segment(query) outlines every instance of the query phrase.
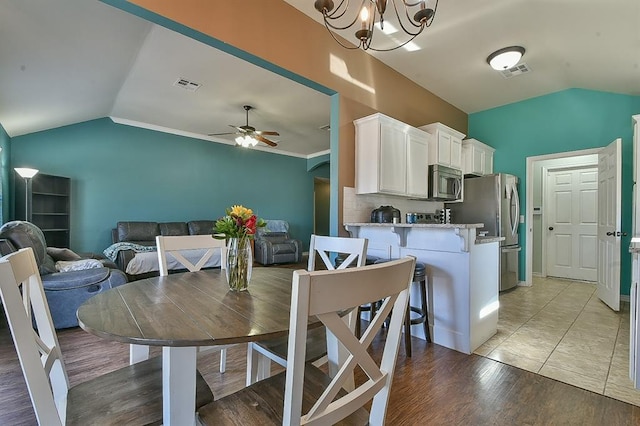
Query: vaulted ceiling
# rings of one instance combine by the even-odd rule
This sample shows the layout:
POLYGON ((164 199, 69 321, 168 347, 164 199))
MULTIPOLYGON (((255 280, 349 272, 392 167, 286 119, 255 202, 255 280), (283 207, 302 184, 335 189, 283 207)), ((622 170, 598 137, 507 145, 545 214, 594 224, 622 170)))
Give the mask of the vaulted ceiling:
MULTIPOLYGON (((329 149, 329 97, 230 55, 95 0, 5 0, 0 3, 0 122, 11 137, 108 116, 117 121, 232 144, 233 135, 212 137, 207 134, 235 131, 229 125, 246 125, 243 104, 253 105, 248 124, 258 129, 279 131, 276 149, 261 145, 257 148, 304 157, 329 149), (182 78, 201 85, 196 91, 189 91, 173 83, 182 78)), ((607 2, 588 0, 440 0, 433 25, 415 40, 421 50, 411 52, 401 49, 372 55, 466 113, 470 113, 573 87, 636 95, 640 95, 640 2, 636 0, 611 0, 607 2), (523 59, 530 71, 508 80, 488 66, 485 58, 493 51, 512 44, 526 47, 523 59)), ((310 0, 285 0, 318 21, 321 17, 310 0)))

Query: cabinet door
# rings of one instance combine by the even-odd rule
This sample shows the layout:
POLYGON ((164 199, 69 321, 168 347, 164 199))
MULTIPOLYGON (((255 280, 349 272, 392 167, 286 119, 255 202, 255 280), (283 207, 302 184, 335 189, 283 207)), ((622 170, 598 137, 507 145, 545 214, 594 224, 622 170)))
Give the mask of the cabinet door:
POLYGON ((471 147, 472 157, 472 173, 484 175, 485 174, 484 170, 485 160, 485 151, 479 147, 473 146, 471 147))
POLYGON ((454 136, 450 136, 450 161, 449 163, 450 167, 462 170, 462 140, 454 136))
POLYGON ((487 175, 488 174, 493 174, 493 152, 491 151, 484 151, 483 160, 483 174, 487 175))
POLYGON ((406 189, 407 195, 423 198, 427 198, 428 186, 428 147, 429 137, 426 133, 409 131, 406 141, 407 153, 407 174, 406 189))
POLYGON ((380 192, 395 194, 404 194, 406 191, 406 157, 405 134, 403 129, 384 123, 380 123, 380 155, 379 159, 380 163, 379 186, 380 192))
POLYGON ((451 136, 445 133, 441 132, 437 132, 437 163, 439 164, 448 166, 451 165, 451 136))

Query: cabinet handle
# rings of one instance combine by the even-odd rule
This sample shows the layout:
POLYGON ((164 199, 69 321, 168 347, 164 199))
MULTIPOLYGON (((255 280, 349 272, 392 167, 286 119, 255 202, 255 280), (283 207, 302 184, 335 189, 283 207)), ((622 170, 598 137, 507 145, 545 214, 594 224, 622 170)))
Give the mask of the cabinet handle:
POLYGON ((554 229, 554 227, 550 226, 548 229, 551 231, 555 230, 554 229))
POLYGON ((609 236, 614 236, 615 234, 615 232, 606 232, 606 235, 609 236))

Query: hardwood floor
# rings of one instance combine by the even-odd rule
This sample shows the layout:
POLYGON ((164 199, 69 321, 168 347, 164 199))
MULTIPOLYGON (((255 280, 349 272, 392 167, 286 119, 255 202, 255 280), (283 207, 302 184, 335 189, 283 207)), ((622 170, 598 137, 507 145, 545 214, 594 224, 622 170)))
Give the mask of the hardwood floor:
MULTIPOLYGON (((632 405, 477 355, 467 355, 413 338, 413 356, 407 359, 401 344, 387 417, 387 425, 635 425, 640 424, 640 408, 632 405)), ((125 365, 128 361, 128 345, 104 340, 89 334, 78 328, 59 331, 59 337, 71 384, 75 384, 125 365)), ((11 338, 2 314, 0 320, 0 425, 35 425, 36 421, 11 338)), ((226 374, 218 371, 218 352, 198 354, 198 366, 217 398, 242 388, 245 380, 246 345, 237 345, 228 350, 226 374)), ((380 357, 381 339, 372 345, 373 353, 380 357)), ((152 348, 152 355, 159 354, 159 348, 152 348)))
MULTIPOLYGON (((388 425, 633 425, 640 424, 640 408, 629 404, 476 355, 469 356, 413 338, 413 358, 405 357, 404 350, 400 349, 387 419, 388 425)), ((129 346, 101 339, 76 328, 59 331, 59 337, 72 385, 127 364, 129 346)), ((9 332, 4 324, 0 329, 0 425, 36 425, 35 419, 9 332)), ((246 346, 241 345, 229 348, 226 374, 218 373, 218 353, 200 354, 198 358, 199 368, 217 398, 241 388, 244 384, 246 346)), ((373 347, 375 353, 382 346, 378 344, 373 347)), ((152 355, 159 352, 154 348, 152 355)))

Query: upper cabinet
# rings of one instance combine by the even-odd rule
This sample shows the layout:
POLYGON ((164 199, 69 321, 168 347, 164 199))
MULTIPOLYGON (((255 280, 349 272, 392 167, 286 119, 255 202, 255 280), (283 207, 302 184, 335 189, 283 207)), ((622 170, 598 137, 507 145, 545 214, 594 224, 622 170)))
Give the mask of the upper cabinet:
POLYGON ((418 198, 426 198, 428 186, 427 178, 429 147, 429 134, 387 116, 378 113, 354 121, 356 140, 356 170, 355 185, 357 194, 379 193, 384 194, 407 196, 418 198))
POLYGON ((460 170, 462 169, 462 140, 466 135, 441 123, 438 122, 418 127, 432 135, 429 151, 430 164, 438 164, 453 168, 460 170))
POLYGON ((462 149, 463 165, 462 170, 464 175, 472 175, 481 176, 493 173, 493 158, 495 149, 475 139, 466 139, 462 141, 462 149))

